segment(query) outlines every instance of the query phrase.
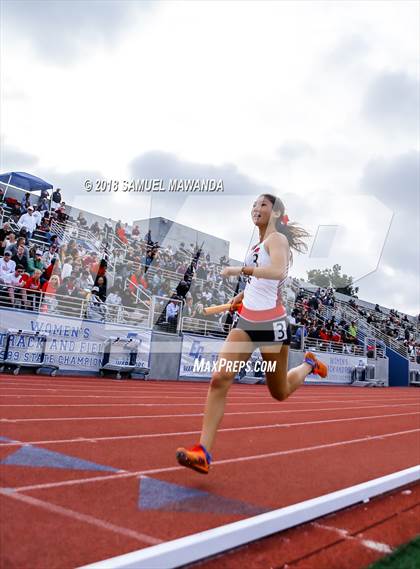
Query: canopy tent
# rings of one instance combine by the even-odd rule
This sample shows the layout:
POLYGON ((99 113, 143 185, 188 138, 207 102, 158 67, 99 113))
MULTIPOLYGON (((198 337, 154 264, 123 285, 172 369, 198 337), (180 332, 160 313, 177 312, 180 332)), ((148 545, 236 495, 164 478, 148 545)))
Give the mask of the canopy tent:
POLYGON ((0 181, 8 186, 13 186, 23 190, 32 192, 44 190, 53 189, 53 185, 37 177, 27 173, 23 172, 9 172, 4 174, 0 174, 0 181))

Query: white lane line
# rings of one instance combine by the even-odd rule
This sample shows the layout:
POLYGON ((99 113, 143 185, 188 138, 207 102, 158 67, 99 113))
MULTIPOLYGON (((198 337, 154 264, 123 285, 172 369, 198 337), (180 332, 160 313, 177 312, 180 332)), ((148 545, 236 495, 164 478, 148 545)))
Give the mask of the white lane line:
MULTIPOLYGON (((420 428, 385 434, 367 436, 360 438, 340 441, 307 447, 286 450, 247 456, 218 460, 212 462, 212 466, 265 459, 313 451, 323 449, 344 446, 361 443, 369 443, 375 440, 379 440, 406 435, 419 432, 420 428)), ((77 485, 87 483, 108 480, 136 477, 147 475, 184 470, 184 466, 172 466, 124 473, 76 479, 58 482, 45 483, 11 488, 9 489, 18 492, 23 492, 43 489, 77 485)))
MULTIPOLYGON (((162 393, 196 393, 199 395, 207 392, 208 387, 208 383, 204 384, 202 389, 186 388, 182 386, 177 386, 175 390, 161 387, 157 388, 144 384, 141 386, 130 385, 129 387, 122 384, 116 385, 112 388, 101 385, 83 385, 80 387, 56 382, 44 383, 37 381, 30 382, 23 384, 7 383, 0 379, 0 390, 11 390, 52 391, 89 392, 112 393, 139 393, 156 394, 157 396, 162 393)), ((263 397, 266 392, 266 385, 258 385, 258 389, 248 390, 246 384, 233 384, 232 388, 238 396, 263 397)), ((354 396, 360 399, 381 397, 386 398, 396 396, 396 391, 388 392, 383 392, 375 395, 368 393, 365 395, 361 395, 359 390, 353 388, 352 392, 354 396)), ((313 397, 321 399, 326 396, 315 392, 306 392, 307 386, 305 385, 305 394, 301 391, 296 393, 294 397, 313 397)), ((419 396, 407 392, 401 397, 414 399, 419 396)), ((334 396, 338 396, 347 397, 342 390, 341 393, 333 393, 334 396)))
MULTIPOLYGON (((6 447, 41 445, 93 442, 124 440, 130 440, 154 438, 173 436, 182 436, 200 434, 201 430, 185 431, 128 435, 122 435, 103 437, 81 437, 69 439, 32 441, 15 441, 1 444, 1 448, 6 447)), ((416 415, 420 415, 420 412, 413 412, 409 413, 388 414, 380 415, 333 419, 314 421, 298 422, 278 424, 268 424, 262 425, 222 428, 217 432, 232 432, 253 430, 276 429, 303 426, 357 421, 379 419, 394 417, 406 417, 416 415)))
POLYGON ((347 530, 325 525, 315 522, 314 521, 311 525, 317 528, 323 529, 334 533, 345 540, 355 541, 367 548, 385 554, 389 554, 393 552, 393 548, 392 548, 387 544, 380 542, 369 540, 364 539, 360 536, 355 536, 350 534, 347 530))
MULTIPOLYGON (((395 402, 406 403, 416 401, 414 398, 406 398, 402 399, 394 398, 377 398, 347 399, 327 399, 323 398, 319 400, 312 398, 301 398, 298 402, 294 396, 287 400, 287 405, 296 404, 320 403, 323 404, 332 402, 346 404, 351 403, 390 402, 395 402)), ((39 404, 34 403, 18 404, 0 404, 0 407, 26 407, 33 408, 43 407, 47 408, 54 407, 118 407, 141 406, 143 405, 140 403, 95 403, 70 404, 66 403, 59 404, 55 403, 39 404)), ((277 404, 272 397, 266 397, 264 403, 273 404, 277 404)), ((201 398, 197 397, 201 402, 205 402, 205 397, 201 398)), ((419 401, 414 404, 420 405, 420 398, 419 401)), ((187 399, 183 397, 179 397, 182 399, 187 399)), ((173 397, 167 397, 171 399, 173 397)), ((258 399, 263 399, 262 397, 258 399)), ((262 403, 257 403, 261 405, 262 403)))
MULTIPOLYGON (((26 418, 4 418, 0 419, 0 423, 15 423, 64 421, 119 420, 124 419, 128 420, 133 419, 173 418, 196 417, 201 417, 204 413, 189 413, 187 414, 170 414, 148 415, 103 416, 87 417, 70 417, 26 418)), ((247 415, 272 414, 279 413, 300 413, 325 411, 360 410, 375 408, 388 408, 418 406, 417 403, 409 403, 407 404, 377 405, 370 405, 358 407, 348 407, 300 409, 292 409, 288 410, 284 409, 271 410, 235 412, 225 412, 224 416, 247 415)))
POLYGON ((224 552, 270 535, 313 520, 392 490, 419 479, 418 468, 413 467, 321 496, 242 520, 190 535, 154 546, 79 567, 78 569, 159 569, 163 567, 170 569, 188 566, 192 563, 224 552))
MULTIPOLYGON (((30 389, 30 391, 40 391, 43 393, 33 394, 22 393, 22 389, 12 388, 19 393, 0 395, 0 397, 15 397, 19 398, 32 397, 43 397, 48 398, 53 397, 68 398, 73 397, 81 398, 83 393, 83 398, 111 398, 136 399, 147 400, 151 399, 158 400, 189 400, 191 399, 201 401, 206 397, 207 392, 195 395, 181 395, 177 391, 177 395, 159 394, 149 392, 145 394, 139 391, 135 394, 122 391, 117 391, 114 393, 126 393, 123 395, 103 395, 103 393, 109 393, 109 391, 88 390, 65 390, 52 388, 46 389, 30 389), (63 391, 68 392, 73 391, 75 395, 61 395, 63 391)), ((416 401, 415 397, 404 397, 398 398, 392 397, 354 397, 332 398, 309 396, 293 396, 289 399, 289 403, 300 404, 304 404, 308 402, 339 403, 348 403, 353 402, 357 403, 373 401, 377 402, 386 401, 394 401, 405 402, 416 401)), ((268 393, 260 396, 241 394, 229 394, 229 400, 233 399, 239 402, 248 399, 254 400, 246 404, 254 404, 273 403, 272 399, 268 393), (257 402, 259 400, 263 402, 257 402)), ((5 404, 0 404, 0 408, 10 406, 5 404)), ((420 406, 420 397, 418 400, 420 406)))
MULTIPOLYGON (((200 402, 195 403, 191 402, 183 403, 160 403, 162 402, 137 403, 137 406, 142 407, 189 407, 194 406, 202 407, 205 401, 204 397, 200 402)), ((243 407, 256 406, 278 405, 278 401, 273 399, 263 402, 236 402, 228 401, 227 406, 239 406, 243 407)), ((32 395, 24 395, 20 396, 16 395, 4 395, 1 397, 14 397, 18 399, 24 399, 30 397, 35 397, 39 398, 44 397, 48 399, 56 398, 63 399, 70 398, 79 400, 81 396, 72 396, 50 395, 46 396, 32 395)), ((122 396, 118 396, 114 397, 110 396, 99 396, 87 395, 83 396, 83 400, 94 399, 127 399, 131 401, 138 399, 142 400, 142 396, 134 396, 130 397, 122 396)), ((291 405, 291 404, 304 405, 308 403, 320 403, 320 402, 307 400, 302 402, 292 401, 288 401, 287 406, 291 405)), ((321 403, 326 404, 331 403, 346 404, 352 402, 352 400, 343 401, 329 400, 323 400, 321 403)), ((420 401, 415 403, 409 403, 412 405, 420 405, 420 401)), ((366 405, 363 405, 359 408, 366 407, 366 405)), ((361 403, 358 401, 353 401, 356 403, 361 403)), ((61 406, 67 406, 65 403, 61 406)))
MULTIPOLYGON (((183 406, 192 406, 204 405, 206 397, 200 398, 178 397, 183 401, 187 399, 195 399, 199 401, 198 403, 189 402, 185 403, 161 403, 162 398, 158 401, 143 403, 86 403, 70 404, 66 403, 58 404, 51 403, 45 404, 0 404, 0 408, 23 407, 35 408, 64 407, 158 407, 166 407, 170 406, 174 407, 183 406)), ((325 399, 320 401, 309 399, 299 401, 293 400, 287 400, 287 406, 294 405, 301 405, 323 403, 321 404, 333 403, 337 404, 362 403, 369 403, 366 399, 358 400, 351 399, 343 400, 333 400, 325 399)), ((237 401, 233 402, 231 397, 226 405, 238 405, 249 406, 254 405, 258 406, 263 405, 279 405, 272 397, 262 402, 247 402, 237 401)), ((373 399, 370 401, 376 403, 392 401, 392 402, 399 401, 401 405, 413 401, 409 399, 397 400, 399 399, 373 399)), ((420 401, 417 403, 410 403, 420 407, 420 401)), ((102 398, 100 397, 90 396, 90 398, 102 398)), ((139 397, 141 400, 149 398, 139 397)), ((155 396, 149 399, 157 399, 155 396)), ((174 399, 172 396, 166 399, 174 399)), ((365 405, 358 407, 362 409, 365 405)))
POLYGON ((54 514, 57 514, 81 522, 86 523, 122 536, 130 538, 148 545, 156 545, 164 541, 145 534, 116 525, 86 514, 81 513, 37 498, 1 489, 0 492, 1 494, 10 498, 42 509, 54 514))

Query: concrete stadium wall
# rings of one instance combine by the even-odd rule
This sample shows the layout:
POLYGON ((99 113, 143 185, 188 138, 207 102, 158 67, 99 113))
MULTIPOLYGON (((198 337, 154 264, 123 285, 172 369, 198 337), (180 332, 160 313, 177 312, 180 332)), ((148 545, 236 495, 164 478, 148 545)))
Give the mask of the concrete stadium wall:
POLYGON ((182 337, 178 335, 153 332, 151 340, 150 369, 150 379, 178 380, 178 376, 182 346, 182 337))

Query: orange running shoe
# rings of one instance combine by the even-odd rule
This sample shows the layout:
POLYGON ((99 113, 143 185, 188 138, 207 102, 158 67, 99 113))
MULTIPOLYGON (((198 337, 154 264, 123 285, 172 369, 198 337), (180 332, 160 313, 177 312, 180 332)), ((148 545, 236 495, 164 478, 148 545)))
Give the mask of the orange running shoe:
POLYGON ((328 373, 328 366, 316 357, 314 353, 310 352, 306 352, 304 358, 304 362, 312 366, 312 373, 318 375, 322 378, 327 377, 328 373))
POLYGON ((176 457, 179 464, 186 467, 190 468, 200 473, 204 474, 208 474, 211 460, 211 455, 207 451, 204 446, 198 444, 189 449, 182 448, 178 448, 176 452, 176 457))

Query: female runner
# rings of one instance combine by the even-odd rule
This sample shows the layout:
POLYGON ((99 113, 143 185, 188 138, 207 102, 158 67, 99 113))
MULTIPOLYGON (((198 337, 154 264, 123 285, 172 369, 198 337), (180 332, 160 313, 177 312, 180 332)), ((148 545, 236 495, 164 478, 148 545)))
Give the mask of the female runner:
POLYGON ((327 366, 312 353, 307 352, 301 365, 287 371, 290 336, 290 329, 280 293, 288 275, 289 262, 292 258, 291 249, 301 252, 306 250, 305 239, 309 236, 306 231, 294 224, 287 224, 284 205, 280 199, 270 194, 263 194, 254 202, 252 210, 252 219, 259 231, 259 243, 250 249, 243 267, 228 267, 223 270, 222 276, 238 276, 242 274, 248 277, 244 291, 236 296, 231 302, 231 309, 238 311, 239 316, 235 328, 231 330, 223 345, 210 384, 206 403, 200 443, 189 449, 179 448, 176 454, 177 459, 180 464, 204 474, 208 473, 211 460, 210 454, 219 425, 223 417, 227 393, 238 371, 239 362, 246 363, 255 349, 260 348, 263 359, 268 362, 273 362, 274 371, 266 372, 266 380, 271 395, 277 400, 282 401, 286 399, 302 384, 308 374, 313 373, 323 378, 327 376, 327 366))

